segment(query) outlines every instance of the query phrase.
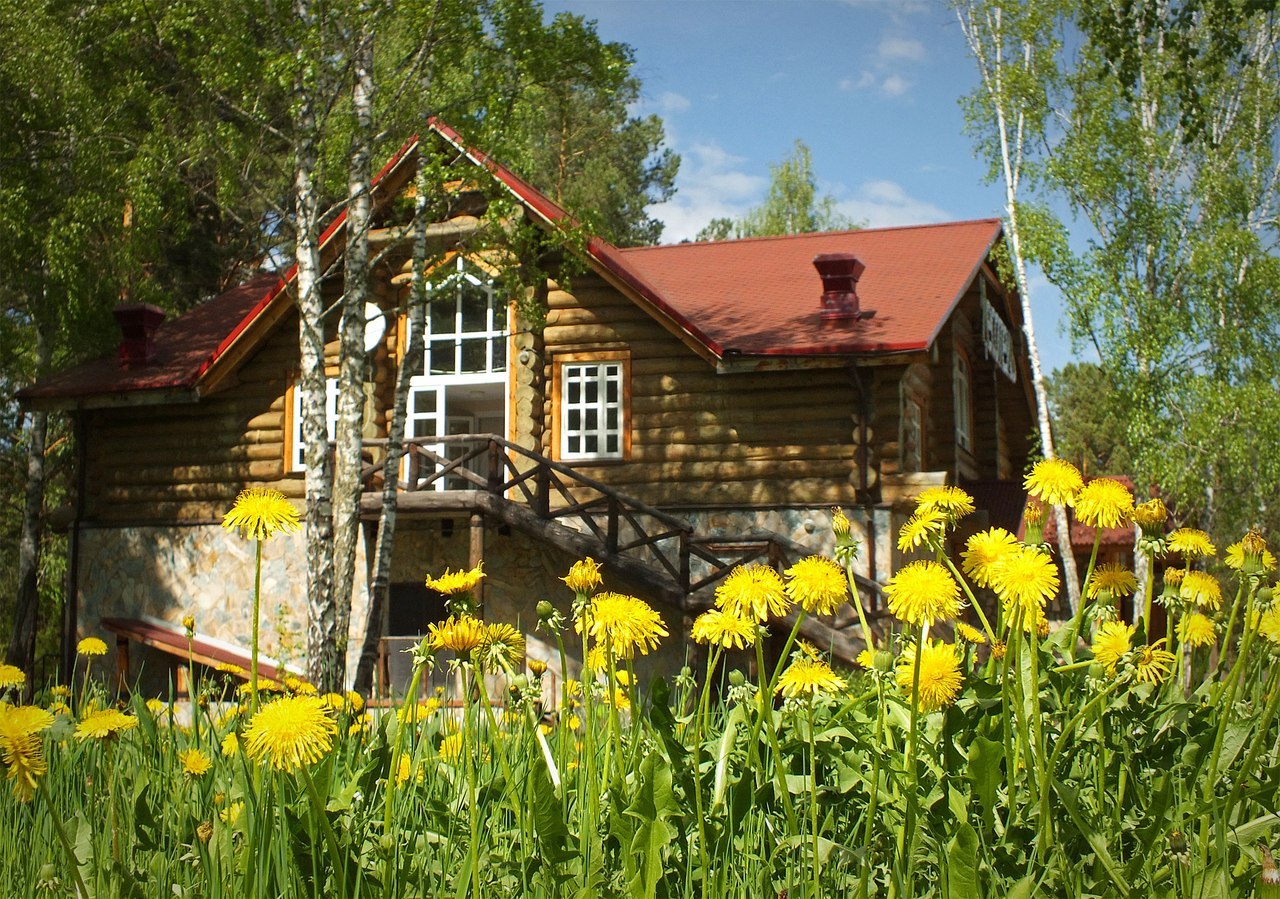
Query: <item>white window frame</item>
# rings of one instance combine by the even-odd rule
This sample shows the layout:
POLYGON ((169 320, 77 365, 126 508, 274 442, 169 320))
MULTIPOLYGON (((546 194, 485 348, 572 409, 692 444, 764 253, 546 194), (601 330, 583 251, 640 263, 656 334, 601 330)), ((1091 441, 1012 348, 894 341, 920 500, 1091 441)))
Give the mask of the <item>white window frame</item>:
POLYGON ((953 392, 956 444, 967 452, 973 453, 972 427, 972 369, 968 359, 963 350, 957 346, 953 351, 953 392))
MULTIPOLYGON (((306 471, 304 441, 302 435, 302 418, 300 390, 296 382, 292 387, 292 437, 290 467, 290 471, 306 471)), ((336 440, 337 406, 339 391, 337 377, 326 378, 326 428, 328 441, 332 443, 336 440)))
POLYGON ((622 358, 566 360, 559 364, 559 458, 566 461, 622 460, 625 456, 627 420, 626 411, 626 360, 622 358), (587 450, 587 441, 595 437, 597 450, 587 450), (609 400, 609 386, 615 386, 615 399, 609 400), (595 386, 594 399, 588 397, 591 385, 595 386), (615 413, 613 426, 609 426, 610 412, 615 413), (578 427, 570 426, 577 413, 578 427), (586 422, 593 416, 595 424, 589 427, 586 422))
POLYGON ((462 256, 458 256, 437 270, 428 286, 431 296, 425 326, 421 374, 434 380, 453 383, 490 382, 497 375, 505 375, 509 363, 507 343, 510 335, 510 315, 507 302, 496 293, 492 278, 471 264, 462 256), (484 326, 478 329, 465 330, 463 320, 463 285, 480 289, 487 298, 484 326), (485 368, 463 371, 463 346, 481 342, 485 345, 485 368), (431 362, 434 353, 451 340, 453 349, 453 364, 447 371, 433 372, 431 362), (441 306, 447 306, 451 299, 453 303, 452 326, 449 330, 435 330, 434 320, 441 316, 441 306))

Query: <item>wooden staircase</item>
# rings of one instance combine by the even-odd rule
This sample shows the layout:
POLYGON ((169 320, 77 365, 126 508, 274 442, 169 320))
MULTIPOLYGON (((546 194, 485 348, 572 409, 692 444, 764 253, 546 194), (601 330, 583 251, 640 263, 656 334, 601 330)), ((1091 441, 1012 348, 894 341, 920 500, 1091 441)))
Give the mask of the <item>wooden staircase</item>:
MULTIPOLYGON (((692 612, 708 606, 715 586, 737 566, 757 562, 783 568, 808 553, 806 549, 775 533, 764 531, 728 536, 698 535, 687 521, 639 501, 570 467, 491 434, 417 438, 406 441, 406 478, 398 478, 398 509, 403 512, 481 512, 537 539, 548 542, 579 558, 590 556, 677 607, 692 612)), ((385 461, 365 467, 362 515, 377 518, 385 475, 385 461)), ((876 608, 881 586, 859 577, 858 586, 876 608)), ((385 449, 386 440, 370 440, 365 445, 385 449)))

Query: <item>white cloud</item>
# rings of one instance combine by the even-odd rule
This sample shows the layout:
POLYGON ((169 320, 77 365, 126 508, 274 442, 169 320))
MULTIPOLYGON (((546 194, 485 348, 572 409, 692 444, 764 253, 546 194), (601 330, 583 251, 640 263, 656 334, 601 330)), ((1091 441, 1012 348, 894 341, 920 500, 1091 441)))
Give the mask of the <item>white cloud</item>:
POLYGON ((894 73, 885 78, 879 87, 887 96, 897 97, 906 94, 911 88, 912 82, 897 73, 894 73))
POLYGON ((746 158, 730 154, 717 144, 700 142, 688 149, 679 148, 682 156, 675 197, 667 202, 649 207, 649 212, 664 223, 663 243, 672 243, 692 238, 714 217, 738 217, 757 202, 767 186, 768 178, 743 171, 746 158))
POLYGON ((692 105, 689 99, 678 93, 667 91, 659 96, 653 105, 660 114, 667 115, 688 110, 692 105))
POLYGON ((857 222, 865 222, 868 227, 887 227, 929 223, 949 220, 954 217, 945 210, 926 201, 913 197, 897 182, 885 179, 874 179, 862 182, 853 196, 840 200, 837 205, 839 210, 857 222))
POLYGON ((920 41, 910 38, 886 36, 881 41, 878 47, 878 56, 884 60, 900 60, 921 61, 925 59, 926 53, 925 47, 920 41))

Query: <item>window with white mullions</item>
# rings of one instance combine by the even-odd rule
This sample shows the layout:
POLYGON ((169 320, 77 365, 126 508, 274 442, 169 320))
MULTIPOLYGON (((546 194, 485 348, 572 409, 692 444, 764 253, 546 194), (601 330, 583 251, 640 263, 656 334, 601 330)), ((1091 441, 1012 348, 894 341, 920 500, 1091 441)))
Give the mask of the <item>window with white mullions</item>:
MULTIPOLYGON (((295 384, 292 388, 291 400, 292 412, 292 435, 291 471, 306 471, 305 459, 306 449, 302 433, 301 388, 295 384)), ((337 378, 326 378, 326 389, 325 419, 328 442, 333 443, 336 438, 337 404, 339 391, 337 378)))
POLYGON ((496 295, 491 278, 470 265, 460 256, 445 267, 451 269, 445 277, 434 280, 430 286, 430 303, 426 334, 423 374, 438 376, 459 376, 505 372, 508 334, 507 303, 496 295))
POLYGON ((973 451, 972 431, 972 379, 968 359, 960 348, 956 347, 954 351, 953 376, 953 392, 956 441, 958 446, 968 451, 973 451))
POLYGON ((623 363, 618 361, 563 363, 561 371, 561 458, 568 460, 595 459, 619 459, 623 457, 623 363))

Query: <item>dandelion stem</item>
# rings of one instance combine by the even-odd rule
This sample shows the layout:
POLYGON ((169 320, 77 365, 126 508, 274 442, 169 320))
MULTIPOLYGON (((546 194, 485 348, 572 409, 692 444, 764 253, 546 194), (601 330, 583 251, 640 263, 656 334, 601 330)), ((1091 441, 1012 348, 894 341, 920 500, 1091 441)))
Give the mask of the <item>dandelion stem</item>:
POLYGON ((258 684, 259 664, 259 628, 261 585, 262 551, 263 540, 257 538, 255 552, 255 571, 251 631, 251 654, 250 681, 251 713, 256 713, 259 706, 258 684))
POLYGON ((52 824, 70 863, 70 869, 77 888, 77 895, 86 897, 91 895, 82 878, 80 871, 80 863, 55 804, 42 777, 37 781, 37 788, 49 811, 52 824))

